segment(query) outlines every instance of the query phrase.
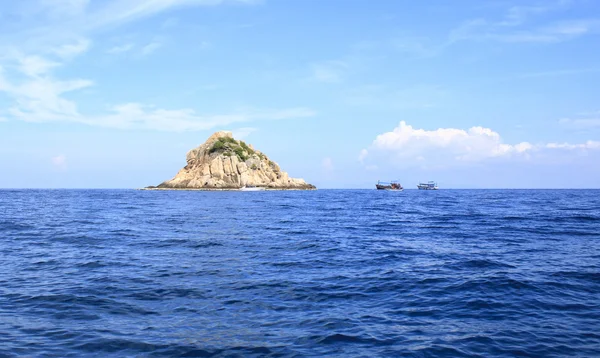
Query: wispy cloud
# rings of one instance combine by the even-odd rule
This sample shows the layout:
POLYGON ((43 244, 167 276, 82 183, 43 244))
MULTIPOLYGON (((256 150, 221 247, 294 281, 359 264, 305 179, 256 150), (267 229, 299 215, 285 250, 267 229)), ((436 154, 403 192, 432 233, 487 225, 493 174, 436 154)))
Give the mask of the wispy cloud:
POLYGON ((567 128, 571 128, 573 129, 580 130, 596 128, 600 128, 600 111, 595 112, 583 113, 578 116, 574 118, 561 118, 558 123, 567 128))
POLYGON ((179 24, 179 19, 172 17, 166 20, 161 24, 161 28, 163 29, 167 29, 175 27, 179 24))
POLYGON ((406 37, 402 37, 396 38, 391 41, 391 46, 395 51, 410 55, 417 57, 422 58, 432 57, 437 55, 443 50, 445 45, 432 45, 430 40, 425 37, 412 37, 408 36, 406 37))
POLYGON ((144 57, 153 53, 157 50, 163 46, 164 45, 160 42, 155 41, 148 44, 143 47, 141 52, 144 57))
POLYGON ((323 175, 325 179, 330 180, 334 179, 336 170, 335 171, 335 166, 332 158, 330 157, 324 157, 321 162, 321 167, 323 175))
POLYGON ((0 64, 0 92, 3 91, 7 91, 11 89, 11 86, 9 82, 5 79, 4 73, 4 69, 0 64))
POLYGON ((595 150, 600 149, 600 142, 596 141, 589 140, 584 143, 574 144, 569 143, 565 142, 563 143, 549 143, 545 145, 545 148, 551 149, 555 149, 578 150, 595 150))
POLYGON ((63 81, 44 77, 40 78, 31 79, 20 84, 12 85, 4 90, 10 96, 15 100, 15 104, 8 109, 8 113, 14 118, 26 121, 35 122, 60 121, 79 118, 80 116, 76 103, 68 100, 63 97, 64 94, 88 87, 94 84, 90 80, 79 79, 63 81))
POLYGON ((53 50, 55 54, 64 59, 68 59, 76 56, 87 51, 91 45, 91 41, 86 38, 77 38, 73 42, 64 44, 57 47, 53 50))
POLYGON ((60 66, 60 64, 56 62, 50 61, 46 59, 39 56, 24 56, 22 57, 18 57, 20 71, 24 74, 31 77, 36 77, 40 75, 44 74, 56 67, 60 66))
POLYGON ((347 89, 343 93, 342 101, 347 105, 356 106, 366 106, 382 108, 387 107, 397 109, 425 109, 437 107, 448 98, 449 94, 445 88, 439 85, 431 84, 421 84, 403 88, 396 88, 388 86, 378 85, 366 85, 347 89))
MULTIPOLYGON (((85 114, 81 112, 77 103, 68 98, 69 94, 94 85, 94 81, 80 78, 60 79, 54 71, 57 67, 66 67, 79 56, 88 51, 92 43, 91 38, 99 30, 119 25, 180 7, 189 6, 214 6, 227 3, 257 4, 261 1, 244 0, 109 0, 90 5, 88 0, 31 0, 28 6, 8 6, 5 12, 15 14, 14 18, 27 18, 28 24, 13 23, 14 30, 8 43, 0 41, 0 48, 3 54, 0 58, 0 89, 12 102, 5 111, 0 110, 0 116, 8 118, 32 122, 68 122, 116 128, 141 128, 170 131, 198 130, 258 120, 276 120, 314 116, 311 110, 304 108, 274 109, 242 109, 225 114, 203 115, 191 109, 163 109, 150 105, 131 103, 124 99, 125 104, 113 105, 106 113, 94 114, 85 114)), ((165 41, 161 39, 154 39, 139 50, 142 55, 149 55, 161 47, 165 41)), ((131 42, 110 48, 107 52, 114 54, 130 51, 135 47, 131 42)), ((201 42, 200 47, 210 46, 207 42, 201 42)))
POLYGON ((519 5, 510 7, 507 11, 504 19, 498 23, 499 25, 508 26, 516 26, 522 24, 532 17, 546 13, 566 9, 574 2, 571 0, 559 0, 557 1, 548 1, 534 5, 519 5))
POLYGON ((370 152, 366 149, 362 149, 358 157, 358 161, 362 164, 364 164, 364 160, 368 157, 369 153, 370 152))
POLYGON ((87 115, 80 112, 76 103, 63 96, 68 93, 92 86, 94 82, 84 79, 58 80, 49 75, 50 66, 37 64, 24 67, 21 70, 26 79, 18 83, 12 83, 4 78, 0 71, 0 89, 14 99, 14 104, 7 112, 13 118, 30 122, 68 122, 105 127, 125 129, 148 129, 166 131, 187 131, 202 130, 255 121, 282 120, 296 118, 304 118, 314 116, 315 112, 309 109, 300 107, 284 109, 262 109, 244 108, 225 114, 203 115, 192 109, 164 109, 151 105, 146 105, 138 103, 127 103, 114 106, 105 114, 87 115))
POLYGON ((209 41, 201 41, 198 43, 198 47, 203 50, 209 49, 212 45, 209 41))
POLYGON ((582 36, 600 33, 600 18, 596 17, 588 18, 578 18, 555 21, 545 19, 549 14, 568 10, 576 3, 571 0, 555 0, 531 6, 512 6, 504 9, 502 13, 497 16, 490 16, 467 19, 453 28, 442 38, 410 35, 398 36, 386 42, 376 41, 370 41, 358 43, 353 47, 358 50, 371 50, 385 47, 404 54, 410 57, 422 58, 437 57, 455 45, 466 42, 484 42, 512 44, 552 44, 571 40, 582 36))
POLYGON ((30 14, 36 12, 48 18, 55 19, 61 19, 80 16, 85 14, 91 1, 92 0, 26 0, 18 3, 26 5, 18 9, 25 14, 30 14))
POLYGON ((331 172, 334 170, 334 166, 333 161, 330 157, 324 157, 322 161, 322 168, 327 172, 331 172))
POLYGON ((232 132, 235 138, 242 139, 246 138, 251 134, 257 131, 258 131, 258 129, 253 127, 242 127, 244 128, 239 128, 232 130, 232 132))
POLYGON ((327 61, 316 63, 311 63, 310 68, 312 73, 310 79, 314 81, 328 83, 337 83, 342 81, 345 75, 349 68, 349 66, 347 62, 336 60, 327 61))
POLYGON ((51 163, 54 167, 54 168, 58 170, 63 171, 67 170, 67 159, 65 155, 59 155, 51 158, 51 163))
POLYGON ((534 6, 515 6, 508 9, 503 18, 496 20, 492 20, 483 18, 468 20, 450 32, 447 45, 462 41, 492 41, 510 43, 555 43, 570 40, 577 37, 597 32, 600 28, 600 21, 596 19, 576 19, 554 22, 533 26, 529 24, 532 19, 543 14, 565 10, 572 6, 572 1, 560 0, 534 6))
POLYGON ((125 23, 172 9, 193 6, 214 6, 229 3, 238 3, 251 5, 261 3, 261 1, 253 0, 155 0, 151 1, 143 0, 120 0, 109 2, 101 9, 92 15, 90 23, 92 27, 109 26, 121 23, 125 23))
POLYGON ((526 73, 516 76, 522 78, 533 78, 550 77, 565 76, 578 75, 583 74, 596 73, 600 72, 600 66, 595 68, 582 68, 566 69, 562 69, 550 71, 546 71, 526 73))
POLYGON ((115 46, 106 51, 108 52, 106 53, 113 54, 118 54, 127 52, 133 49, 134 48, 134 44, 128 43, 129 44, 118 45, 120 46, 115 46))
POLYGON ((248 109, 227 114, 209 115, 202 115, 191 109, 168 110, 135 103, 128 103, 111 108, 112 113, 107 115, 94 117, 80 117, 78 121, 91 125, 125 129, 138 128, 166 131, 189 131, 204 130, 236 124, 257 121, 282 120, 315 116, 315 112, 307 108, 269 109, 258 110, 248 109))
POLYGON ((20 60, 19 70, 25 79, 8 81, 0 69, 0 89, 14 99, 14 105, 8 109, 7 114, 13 118, 31 122, 71 122, 97 126, 126 129, 131 128, 139 128, 168 131, 202 130, 239 123, 264 120, 279 120, 310 117, 316 115, 312 110, 305 108, 273 109, 251 109, 245 108, 226 114, 202 115, 191 109, 164 109, 153 106, 136 103, 129 103, 113 106, 107 114, 85 115, 80 112, 76 103, 66 98, 65 94, 92 86, 94 82, 84 79, 58 80, 50 74, 55 64, 47 62, 40 58, 32 58, 26 57, 20 60))

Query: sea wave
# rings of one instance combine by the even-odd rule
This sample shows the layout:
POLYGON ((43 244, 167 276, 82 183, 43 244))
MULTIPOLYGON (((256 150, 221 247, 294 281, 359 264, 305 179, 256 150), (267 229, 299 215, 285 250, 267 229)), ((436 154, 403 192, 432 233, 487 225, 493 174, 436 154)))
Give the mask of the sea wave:
POLYGON ((442 190, 433 193, 408 190, 401 193, 386 193, 373 190, 325 190, 306 192, 223 193, 116 190, 0 190, 0 356, 80 356, 283 357, 325 356, 488 357, 600 357, 600 244, 600 191, 442 190))

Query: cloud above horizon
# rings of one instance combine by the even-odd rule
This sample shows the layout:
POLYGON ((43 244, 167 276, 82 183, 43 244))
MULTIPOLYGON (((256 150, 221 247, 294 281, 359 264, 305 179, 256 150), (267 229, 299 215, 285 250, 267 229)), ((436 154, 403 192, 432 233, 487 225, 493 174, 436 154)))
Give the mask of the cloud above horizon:
POLYGON ((53 166, 56 170, 63 171, 67 170, 67 159, 65 155, 59 155, 51 158, 51 162, 53 166))
MULTIPOLYGON (((443 38, 433 38, 426 36, 403 35, 390 40, 390 46, 396 51, 419 58, 426 58, 438 56, 453 46, 466 42, 481 43, 495 43, 511 45, 524 44, 556 44, 576 39, 584 36, 600 34, 600 17, 585 17, 567 18, 559 20, 547 20, 548 14, 563 13, 572 9, 577 1, 571 0, 553 0, 531 4, 507 4, 502 11, 492 16, 488 15, 470 18, 459 23, 444 34, 443 38)), ((561 73, 557 70, 550 74, 561 73)), ((596 72, 598 69, 589 69, 596 72)))
POLYGON ((64 97, 66 94, 93 86, 94 82, 84 79, 58 80, 51 73, 52 69, 62 64, 50 62, 38 57, 26 57, 18 59, 22 79, 13 82, 7 80, 0 69, 0 91, 4 92, 15 101, 7 111, 8 118, 37 123, 56 122, 69 122, 101 127, 124 129, 146 129, 175 132, 205 130, 238 123, 266 120, 278 120, 313 117, 316 113, 312 110, 302 107, 271 109, 242 108, 223 114, 202 115, 191 109, 163 109, 152 105, 137 103, 127 103, 111 106, 106 114, 87 115, 80 112, 77 103, 64 97))
POLYGON ((580 130, 591 129, 596 128, 600 128, 600 110, 595 112, 587 112, 579 114, 577 117, 571 118, 561 118, 558 123, 565 127, 580 130))
POLYGON ((452 31, 449 36, 449 43, 461 41, 493 41, 511 43, 555 43, 570 40, 587 34, 596 33, 600 30, 600 20, 591 18, 562 20, 532 27, 530 23, 534 19, 548 13, 567 10, 572 6, 573 0, 554 0, 543 4, 510 6, 502 18, 494 20, 479 18, 466 21, 452 31))
POLYGON ((342 82, 344 75, 348 70, 349 66, 346 62, 337 60, 337 61, 331 60, 333 61, 328 61, 316 63, 312 63, 310 67, 312 72, 310 80, 317 82, 328 83, 337 83, 342 82))
MULTIPOLYGON (((174 8, 189 6, 214 6, 227 3, 258 4, 261 0, 158 0, 150 2, 139 0, 108 1, 91 10, 89 0, 66 0, 58 1, 36 0, 31 9, 13 8, 23 16, 43 19, 39 29, 20 29, 30 38, 21 46, 0 43, 0 49, 4 47, 6 51, 0 58, 0 93, 4 93, 12 102, 8 109, 0 112, 0 117, 4 119, 15 119, 34 123, 55 122, 70 122, 102 127, 125 129, 147 129, 163 131, 188 131, 205 130, 233 124, 264 120, 278 120, 310 117, 316 115, 313 110, 303 107, 279 108, 258 108, 246 107, 218 114, 201 114, 192 109, 164 109, 151 104, 135 103, 124 99, 123 103, 111 105, 105 114, 85 114, 80 111, 78 103, 66 97, 72 93, 94 86, 97 81, 81 78, 63 79, 56 75, 57 69, 67 67, 81 55, 90 49, 92 42, 88 37, 100 26, 116 26, 174 8)), ((141 55, 147 56, 158 50, 163 44, 156 38, 141 49, 141 55)), ((135 46, 129 43, 111 48, 106 53, 116 54, 130 51, 135 46)))
POLYGON ((600 149, 600 142, 590 140, 583 143, 541 143, 533 144, 526 141, 514 144, 508 144, 503 141, 500 134, 489 128, 477 126, 468 129, 444 128, 429 130, 415 128, 402 120, 398 126, 391 131, 378 135, 369 147, 362 150, 358 156, 358 161, 367 167, 371 167, 376 163, 383 161, 404 167, 448 166, 463 165, 495 158, 510 158, 531 159, 534 154, 549 150, 584 151, 600 149))

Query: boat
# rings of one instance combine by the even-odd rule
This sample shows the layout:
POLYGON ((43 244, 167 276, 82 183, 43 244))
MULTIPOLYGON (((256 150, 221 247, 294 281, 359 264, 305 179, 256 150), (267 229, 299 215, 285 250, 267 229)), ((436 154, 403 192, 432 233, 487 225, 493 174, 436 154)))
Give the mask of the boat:
POLYGON ((397 191, 402 191, 403 189, 402 185, 397 181, 385 182, 378 181, 377 185, 376 183, 376 187, 378 190, 397 191))
POLYGON ((239 189, 241 191, 262 191, 267 190, 263 187, 251 186, 245 186, 239 189))
POLYGON ((419 190, 438 190, 438 188, 437 183, 436 183, 433 181, 429 181, 426 183, 419 183, 417 186, 419 190))

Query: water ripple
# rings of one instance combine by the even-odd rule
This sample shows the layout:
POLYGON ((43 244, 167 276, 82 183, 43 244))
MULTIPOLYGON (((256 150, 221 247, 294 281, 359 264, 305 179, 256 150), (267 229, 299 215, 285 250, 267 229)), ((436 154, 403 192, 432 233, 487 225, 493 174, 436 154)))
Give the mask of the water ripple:
POLYGON ((446 190, 435 192, 406 191, 402 193, 341 190, 306 192, 152 192, 125 190, 0 190, 0 356, 120 357, 125 356, 235 357, 374 356, 438 357, 600 357, 600 191, 446 190))

